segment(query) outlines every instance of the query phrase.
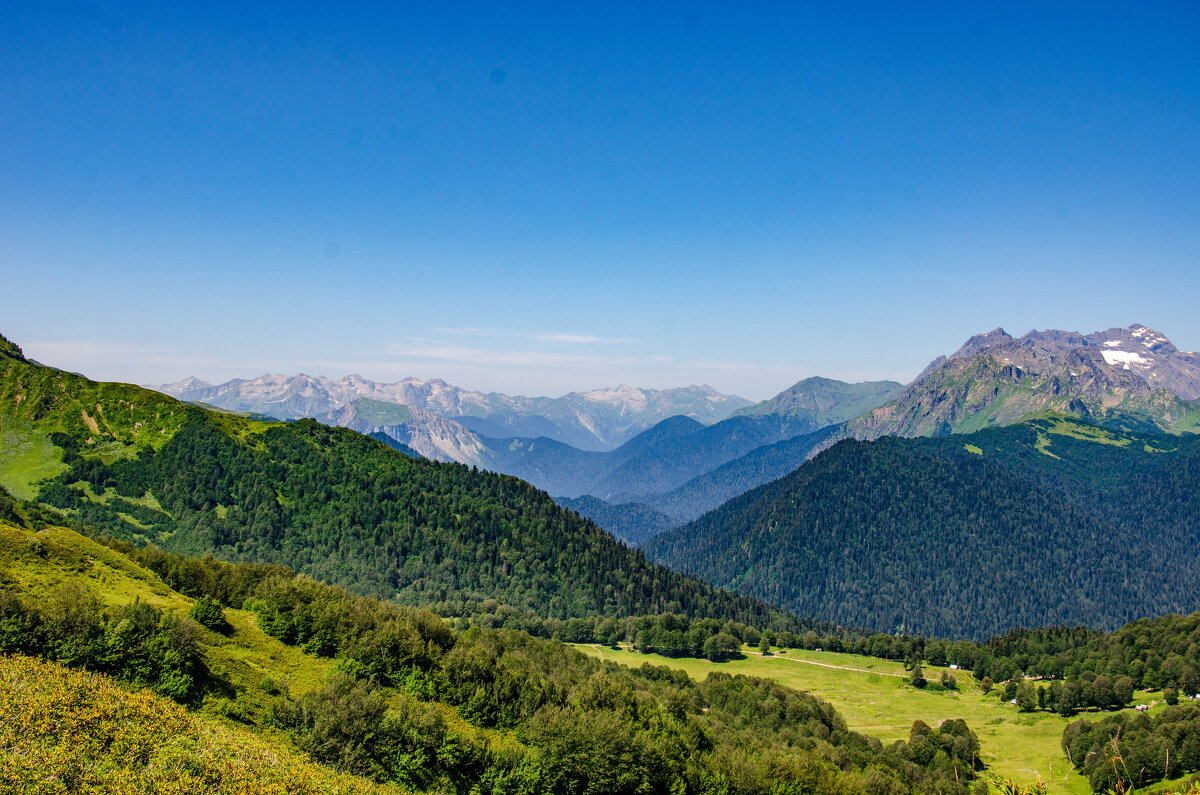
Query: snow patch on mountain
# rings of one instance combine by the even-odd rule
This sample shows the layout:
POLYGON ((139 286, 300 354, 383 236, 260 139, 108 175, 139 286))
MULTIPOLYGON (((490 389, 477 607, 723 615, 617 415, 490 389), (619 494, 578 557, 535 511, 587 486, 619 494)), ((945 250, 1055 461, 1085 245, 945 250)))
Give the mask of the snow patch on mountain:
POLYGON ((1149 365, 1151 362, 1136 352, 1130 352, 1118 350, 1105 350, 1101 352, 1103 357, 1108 364, 1113 365, 1121 364, 1126 370, 1130 369, 1130 364, 1149 365))

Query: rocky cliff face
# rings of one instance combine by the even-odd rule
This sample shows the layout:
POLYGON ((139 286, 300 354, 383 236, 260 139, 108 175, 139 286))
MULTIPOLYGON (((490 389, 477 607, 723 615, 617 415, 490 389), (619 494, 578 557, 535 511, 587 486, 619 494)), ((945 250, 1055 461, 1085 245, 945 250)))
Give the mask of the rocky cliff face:
POLYGON ((1131 370, 1141 376, 1150 386, 1164 388, 1189 401, 1200 401, 1200 353, 1179 351, 1163 334, 1144 326, 1136 325, 1126 328, 1114 328, 1089 335, 1086 339, 1089 344, 1100 349, 1102 357, 1110 364, 1131 370))
POLYGON ((455 462, 486 467, 488 463, 487 451, 480 438, 456 422, 416 409, 412 421, 399 425, 370 426, 364 433, 381 432, 407 446, 425 458, 445 462, 455 462))

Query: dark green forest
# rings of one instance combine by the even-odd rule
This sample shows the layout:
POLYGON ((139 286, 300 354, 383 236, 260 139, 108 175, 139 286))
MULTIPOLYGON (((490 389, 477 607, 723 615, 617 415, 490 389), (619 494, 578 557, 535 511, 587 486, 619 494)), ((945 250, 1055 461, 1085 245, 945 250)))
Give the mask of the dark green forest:
POLYGON ((1082 628, 1045 628, 1013 631, 990 639, 984 647, 988 662, 981 667, 996 680, 1017 671, 1039 678, 1073 679, 1088 675, 1129 676, 1135 687, 1149 689, 1171 688, 1188 695, 1200 694, 1200 613, 1141 619, 1108 633, 1082 628))
POLYGON ((204 413, 195 413, 161 449, 142 448, 137 456, 108 463, 86 453, 77 438, 60 432, 53 437, 70 469, 42 487, 38 499, 116 537, 160 543, 165 549, 195 555, 212 553, 224 559, 279 563, 319 579, 414 605, 485 596, 556 619, 599 614, 620 616, 667 611, 799 629, 797 622, 757 601, 726 593, 656 565, 522 481, 457 465, 414 460, 354 432, 305 421, 265 427, 241 440, 204 413), (87 499, 83 484, 93 493, 116 492, 107 504, 87 499), (152 494, 159 509, 133 502, 152 494))
POLYGON ((720 506, 731 499, 756 487, 784 476, 803 465, 813 451, 838 430, 835 426, 758 447, 742 456, 697 476, 669 492, 640 496, 644 503, 683 522, 690 521, 720 506))
POLYGON ((741 496, 689 525, 649 540, 644 547, 651 558, 703 579, 827 621, 891 632, 981 638, 1019 626, 1084 624, 1109 629, 1139 617, 1191 610, 1200 601, 1200 582, 1193 574, 1200 548, 1200 438, 1112 433, 1058 417, 965 436, 924 439, 884 438, 874 442, 842 441, 788 476, 741 496))
POLYGON ((677 526, 678 522, 666 514, 648 506, 637 503, 611 504, 589 495, 576 498, 555 498, 559 504, 594 522, 619 539, 632 546, 637 546, 649 538, 677 526))

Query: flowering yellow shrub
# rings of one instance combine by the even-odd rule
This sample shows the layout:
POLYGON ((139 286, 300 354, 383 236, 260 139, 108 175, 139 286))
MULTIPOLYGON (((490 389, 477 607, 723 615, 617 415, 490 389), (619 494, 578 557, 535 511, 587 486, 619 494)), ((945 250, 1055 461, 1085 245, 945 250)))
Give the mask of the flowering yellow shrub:
POLYGON ((274 748, 252 735, 213 724, 148 691, 132 693, 104 677, 21 656, 0 657, 0 791, 32 794, 74 792, 187 794, 198 793, 294 794, 307 793, 401 793, 397 788, 330 771, 289 751, 274 748))

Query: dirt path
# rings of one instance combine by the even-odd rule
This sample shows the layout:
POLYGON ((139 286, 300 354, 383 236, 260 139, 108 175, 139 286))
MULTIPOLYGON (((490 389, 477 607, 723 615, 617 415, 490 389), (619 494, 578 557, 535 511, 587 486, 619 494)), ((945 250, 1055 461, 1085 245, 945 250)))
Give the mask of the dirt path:
MULTIPOLYGON (((790 657, 782 656, 775 654, 776 659, 784 660, 800 664, 804 664, 833 669, 870 674, 875 674, 881 676, 886 676, 903 679, 907 679, 907 675, 875 671, 870 670, 830 664, 790 657)), ((743 654, 751 654, 759 656, 763 656, 761 652, 746 651, 742 651, 743 654)))
MULTIPOLYGON (((883 672, 837 665, 772 654, 776 659, 794 663, 867 674, 873 674, 902 679, 907 679, 908 675, 883 672)), ((741 654, 764 656, 761 652, 743 650, 741 654)), ((586 645, 597 649, 598 653, 602 651, 604 647, 600 644, 577 644, 586 645)), ((631 649, 621 649, 625 651, 631 651, 631 649)))

